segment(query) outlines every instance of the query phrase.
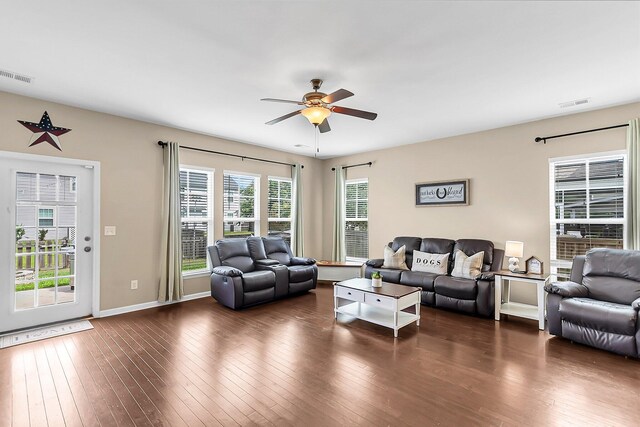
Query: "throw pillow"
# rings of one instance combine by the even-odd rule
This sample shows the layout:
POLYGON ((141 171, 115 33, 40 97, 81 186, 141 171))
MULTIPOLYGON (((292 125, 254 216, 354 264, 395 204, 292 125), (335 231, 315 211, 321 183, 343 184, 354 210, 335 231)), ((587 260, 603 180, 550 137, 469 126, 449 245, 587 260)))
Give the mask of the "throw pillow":
POLYGON ((484 251, 479 252, 469 257, 465 253, 460 250, 455 253, 454 266, 451 276, 455 277, 471 279, 476 279, 481 273, 484 255, 484 251))
POLYGON ((443 254, 435 254, 418 251, 413 251, 413 261, 411 270, 445 275, 447 274, 449 253, 443 254))
POLYGON ((404 270, 409 270, 409 268, 407 267, 405 258, 406 246, 404 245, 394 252, 389 246, 385 246, 384 251, 384 262, 381 268, 386 268, 404 270))

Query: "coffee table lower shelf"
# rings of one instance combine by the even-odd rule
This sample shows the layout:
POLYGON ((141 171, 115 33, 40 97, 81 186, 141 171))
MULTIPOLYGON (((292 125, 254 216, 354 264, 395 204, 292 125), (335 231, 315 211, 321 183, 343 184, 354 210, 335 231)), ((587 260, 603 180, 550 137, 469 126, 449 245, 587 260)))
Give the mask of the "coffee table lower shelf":
POLYGON ((419 316, 409 312, 401 311, 397 312, 398 316, 397 326, 394 322, 394 311, 379 308, 370 306, 363 303, 354 302, 338 307, 334 312, 344 314, 382 326, 394 329, 403 327, 413 322, 419 322, 419 316))

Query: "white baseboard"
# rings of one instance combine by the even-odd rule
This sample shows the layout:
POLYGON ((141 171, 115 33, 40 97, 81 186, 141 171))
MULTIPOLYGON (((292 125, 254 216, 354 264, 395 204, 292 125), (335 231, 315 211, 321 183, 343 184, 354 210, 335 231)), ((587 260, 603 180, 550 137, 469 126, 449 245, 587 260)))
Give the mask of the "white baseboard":
POLYGON ((178 303, 182 302, 212 296, 210 291, 203 292, 185 295, 181 300, 177 301, 167 302, 163 303, 156 301, 154 301, 116 308, 112 309, 102 310, 100 312, 99 317, 107 317, 126 313, 158 307, 171 304, 178 303))

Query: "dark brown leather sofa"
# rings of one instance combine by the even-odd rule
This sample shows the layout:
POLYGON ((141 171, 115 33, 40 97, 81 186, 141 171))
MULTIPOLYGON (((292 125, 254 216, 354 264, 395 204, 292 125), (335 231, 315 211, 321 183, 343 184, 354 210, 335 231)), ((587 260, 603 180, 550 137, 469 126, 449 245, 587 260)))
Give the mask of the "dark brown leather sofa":
POLYGON ((387 245, 396 252, 403 244, 406 248, 406 264, 411 270, 414 250, 431 253, 443 254, 450 253, 447 275, 439 275, 433 273, 381 268, 383 264, 383 259, 374 259, 368 260, 365 270, 365 277, 370 278, 373 271, 380 271, 385 282, 421 287, 422 291, 421 299, 422 304, 490 317, 494 315, 494 293, 495 283, 492 271, 500 271, 505 252, 500 249, 496 249, 491 241, 475 239, 461 239, 456 241, 448 239, 434 238, 404 237, 397 237, 387 245), (483 274, 475 280, 454 277, 450 276, 453 266, 454 254, 459 250, 470 256, 484 250, 484 256, 482 270, 483 274))
POLYGON ((640 357, 640 251, 608 249, 591 249, 586 255, 574 258, 569 282, 554 282, 546 285, 547 297, 547 317, 549 333, 580 343, 628 356, 640 357))
POLYGON ((268 302, 293 294, 305 292, 316 287, 317 281, 317 270, 316 261, 311 258, 294 257, 288 245, 282 238, 274 237, 263 238, 257 237, 235 238, 218 240, 213 246, 207 247, 212 264, 211 283, 211 293, 213 298, 223 305, 233 309, 237 309, 268 302))

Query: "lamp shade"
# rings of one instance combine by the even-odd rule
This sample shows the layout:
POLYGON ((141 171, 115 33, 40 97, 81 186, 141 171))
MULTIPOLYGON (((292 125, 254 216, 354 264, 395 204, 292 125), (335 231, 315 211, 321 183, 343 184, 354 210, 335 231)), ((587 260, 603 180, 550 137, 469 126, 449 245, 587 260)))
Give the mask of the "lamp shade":
POLYGON ((523 257, 523 249, 524 245, 523 242, 515 241, 507 241, 505 245, 505 256, 510 257, 514 257, 519 258, 523 257))
POLYGON ((322 107, 309 107, 301 110, 301 114, 307 118, 311 124, 318 125, 324 121, 331 113, 330 109, 322 107))

